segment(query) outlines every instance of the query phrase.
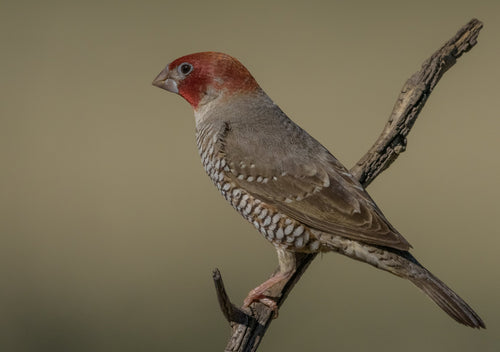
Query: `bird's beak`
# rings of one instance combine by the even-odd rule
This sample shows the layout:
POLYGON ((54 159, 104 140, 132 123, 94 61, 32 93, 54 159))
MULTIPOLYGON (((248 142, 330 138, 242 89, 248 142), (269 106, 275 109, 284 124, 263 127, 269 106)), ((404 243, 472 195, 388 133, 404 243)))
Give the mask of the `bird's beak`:
POLYGON ((153 85, 171 92, 178 94, 179 92, 177 85, 177 82, 173 79, 169 77, 169 73, 168 66, 163 70, 162 70, 158 75, 153 81, 152 83, 153 85))

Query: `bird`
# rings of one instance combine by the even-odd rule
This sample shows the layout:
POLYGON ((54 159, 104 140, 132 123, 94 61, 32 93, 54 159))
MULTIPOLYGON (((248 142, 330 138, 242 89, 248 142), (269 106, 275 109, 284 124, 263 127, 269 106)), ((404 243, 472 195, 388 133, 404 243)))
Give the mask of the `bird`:
POLYGON ((409 251, 412 246, 390 223, 361 184, 324 146, 290 119, 264 91, 246 67, 237 59, 227 54, 216 52, 199 52, 180 57, 169 63, 154 79, 153 85, 179 95, 191 105, 194 111, 197 146, 205 171, 226 200, 274 246, 277 252, 279 269, 275 275, 252 290, 244 300, 244 308, 255 302, 262 302, 277 311, 276 302, 265 294, 269 288, 290 278, 296 270, 296 253, 336 252, 409 280, 431 298, 438 306, 459 323, 475 328, 486 328, 483 320, 465 301, 415 259, 409 251))

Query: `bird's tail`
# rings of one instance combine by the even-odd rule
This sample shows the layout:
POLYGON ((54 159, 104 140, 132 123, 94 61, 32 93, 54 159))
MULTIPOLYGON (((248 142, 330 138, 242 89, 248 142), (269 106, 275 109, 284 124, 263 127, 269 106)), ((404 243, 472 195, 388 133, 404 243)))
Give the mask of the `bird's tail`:
POLYGON ((409 252, 390 248, 370 245, 350 240, 338 236, 322 235, 321 240, 330 250, 341 253, 354 259, 368 263, 380 269, 388 271, 400 277, 408 279, 426 294, 442 309, 451 317, 459 323, 475 328, 485 328, 485 324, 475 311, 461 298, 445 284, 419 263, 409 252))
POLYGON ((451 317, 461 324, 475 328, 485 328, 485 324, 476 312, 459 296, 444 283, 422 266, 420 266, 423 274, 414 277, 410 276, 408 279, 426 294, 443 310, 451 317))

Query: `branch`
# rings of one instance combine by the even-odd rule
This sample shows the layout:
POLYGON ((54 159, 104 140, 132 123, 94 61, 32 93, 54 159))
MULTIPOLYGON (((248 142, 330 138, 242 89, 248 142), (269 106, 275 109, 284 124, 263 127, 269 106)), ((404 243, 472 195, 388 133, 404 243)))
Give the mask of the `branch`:
MULTIPOLYGON (((453 66, 461 55, 471 49, 477 42, 477 37, 483 25, 479 20, 473 19, 458 31, 456 35, 452 38, 423 63, 422 68, 407 80, 402 89, 387 123, 380 136, 371 148, 350 171, 360 182, 364 187, 368 186, 380 173, 389 167, 392 163, 406 148, 407 141, 406 137, 413 126, 419 114, 437 83, 446 71, 453 66)), ((252 303, 249 309, 238 308, 231 302, 225 290, 220 272, 216 268, 213 277, 220 306, 232 329, 232 334, 224 351, 252 352, 256 351, 273 318, 273 311, 264 304, 258 302, 252 303)), ((317 254, 296 253, 297 270, 285 284, 272 286, 269 297, 277 297, 277 305, 281 305, 317 254)))
POLYGON ((458 31, 456 35, 452 38, 423 63, 422 68, 410 77, 404 85, 386 125, 378 139, 371 148, 350 171, 361 182, 365 188, 403 152, 405 151, 407 142, 406 138, 432 91, 445 72, 455 64, 457 59, 464 53, 470 50, 477 42, 477 38, 483 25, 479 20, 473 19, 458 31))

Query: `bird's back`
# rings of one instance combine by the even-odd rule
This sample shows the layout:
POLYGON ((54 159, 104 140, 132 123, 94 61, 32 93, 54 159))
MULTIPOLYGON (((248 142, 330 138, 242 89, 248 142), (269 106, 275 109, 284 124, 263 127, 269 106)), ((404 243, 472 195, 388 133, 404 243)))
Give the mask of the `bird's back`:
POLYGON ((213 170, 209 174, 215 182, 224 175, 228 187, 236 187, 244 191, 254 198, 314 231, 320 231, 366 242, 405 250, 409 249, 409 244, 390 224, 370 197, 359 183, 331 153, 316 140, 287 117, 277 105, 261 91, 231 99, 231 104, 219 104, 210 108, 210 114, 199 119, 197 124, 198 142, 202 159, 210 153, 214 159, 213 165, 225 165, 223 169, 215 174, 213 170), (213 141, 212 145, 208 146, 207 141, 213 141))

